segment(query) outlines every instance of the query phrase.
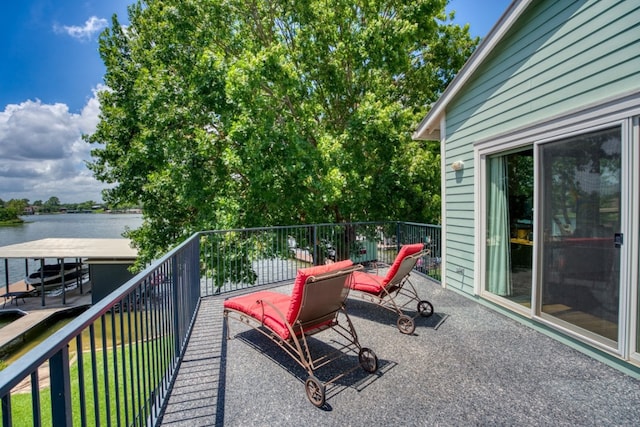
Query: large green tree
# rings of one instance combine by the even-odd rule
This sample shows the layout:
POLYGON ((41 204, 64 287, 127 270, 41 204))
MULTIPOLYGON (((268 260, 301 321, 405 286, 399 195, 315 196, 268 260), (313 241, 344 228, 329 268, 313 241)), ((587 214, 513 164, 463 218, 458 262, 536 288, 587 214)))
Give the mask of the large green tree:
POLYGON ((139 2, 129 8, 129 26, 121 26, 116 16, 100 38, 100 52, 106 66, 105 89, 99 93, 102 114, 96 132, 86 137, 89 142, 102 144, 93 149, 94 161, 89 165, 98 179, 115 185, 103 195, 109 204, 143 203, 145 220, 141 229, 129 233, 141 250, 142 259, 146 261, 197 230, 219 228, 391 219, 438 221, 440 209, 439 145, 410 140, 412 131, 479 42, 470 36, 468 28, 451 24, 444 11, 447 0, 323 0, 152 0, 139 2))

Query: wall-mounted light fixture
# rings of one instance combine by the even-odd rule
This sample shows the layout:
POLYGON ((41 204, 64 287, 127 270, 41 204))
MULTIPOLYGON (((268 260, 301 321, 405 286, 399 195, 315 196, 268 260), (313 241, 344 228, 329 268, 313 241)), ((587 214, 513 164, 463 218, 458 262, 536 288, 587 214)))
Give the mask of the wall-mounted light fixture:
POLYGON ((456 161, 451 164, 451 168, 455 171, 459 171, 463 169, 464 167, 464 162, 460 160, 456 161))

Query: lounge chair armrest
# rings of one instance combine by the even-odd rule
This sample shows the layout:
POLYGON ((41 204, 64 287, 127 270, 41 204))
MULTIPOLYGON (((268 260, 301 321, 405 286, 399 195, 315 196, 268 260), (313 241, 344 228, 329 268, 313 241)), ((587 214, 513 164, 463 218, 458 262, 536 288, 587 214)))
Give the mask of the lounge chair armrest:
POLYGON ((262 318, 261 320, 263 324, 264 322, 264 304, 266 304, 271 307, 274 311, 280 318, 283 324, 287 324, 286 318, 285 317, 283 313, 273 304, 267 300, 261 299, 260 299, 256 301, 262 308, 263 313, 262 314, 262 318))

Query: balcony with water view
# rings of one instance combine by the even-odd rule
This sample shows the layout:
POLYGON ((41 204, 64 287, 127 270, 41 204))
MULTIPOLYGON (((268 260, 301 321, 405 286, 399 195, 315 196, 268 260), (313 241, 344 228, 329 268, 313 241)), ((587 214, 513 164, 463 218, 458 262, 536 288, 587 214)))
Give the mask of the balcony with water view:
MULTIPOLYGON (((442 285, 441 230, 439 226, 400 222, 328 224, 198 232, 92 306, 5 369, 0 374, 3 425, 299 425, 310 422, 332 425, 421 425, 433 423, 443 425, 514 424, 537 425, 631 425, 638 419, 640 394, 637 380, 565 345, 485 304, 452 291, 442 285), (382 274, 405 244, 422 243, 427 250, 410 275, 418 293, 434 305, 433 316, 415 318, 415 330, 409 334, 399 332, 396 315, 366 301, 348 297, 346 307, 361 344, 375 351, 379 365, 373 374, 358 368, 327 385, 325 403, 319 408, 310 403, 304 391, 308 373, 278 347, 251 328, 237 322, 226 325, 222 307, 225 299, 263 289, 289 294, 298 269, 348 259, 370 271, 382 274)), ((316 370, 319 380, 332 377, 347 365, 358 366, 358 355, 349 354, 337 365, 316 370)), ((308 340, 321 349, 334 346, 334 336, 318 334, 308 340)))

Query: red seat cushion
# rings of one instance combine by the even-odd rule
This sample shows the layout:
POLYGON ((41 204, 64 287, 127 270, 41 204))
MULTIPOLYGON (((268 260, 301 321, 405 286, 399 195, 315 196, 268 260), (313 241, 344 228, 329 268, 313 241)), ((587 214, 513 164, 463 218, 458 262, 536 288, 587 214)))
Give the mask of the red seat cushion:
MULTIPOLYGON (((345 260, 336 263, 306 268, 298 270, 291 296, 271 291, 259 291, 249 294, 228 299, 224 303, 224 307, 244 313, 258 320, 285 340, 291 337, 290 331, 287 327, 287 323, 291 325, 296 319, 302 303, 305 283, 309 277, 350 268, 353 264, 351 260, 345 260), (258 302, 265 301, 271 304, 258 302), (281 314, 279 315, 274 306, 281 314)), ((314 325, 314 328, 322 325, 314 325)))
POLYGON ((232 309, 246 314, 260 321, 267 327, 284 339, 290 338, 290 333, 282 316, 285 316, 289 308, 291 299, 288 295, 270 291, 259 291, 253 293, 228 299, 224 303, 224 308, 232 309), (263 303, 258 301, 267 301, 271 304, 263 303), (279 310, 280 314, 273 308, 274 306, 279 310))
POLYGON ((351 288, 359 291, 377 295, 381 293, 384 288, 383 282, 385 277, 359 271, 353 273, 353 278, 351 288))
POLYGON ((422 251, 424 247, 422 243, 415 243, 417 244, 403 245, 390 268, 384 277, 364 272, 354 272, 351 288, 359 291, 377 295, 380 295, 385 287, 398 271, 403 259, 409 256, 422 251))

